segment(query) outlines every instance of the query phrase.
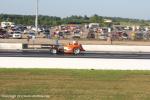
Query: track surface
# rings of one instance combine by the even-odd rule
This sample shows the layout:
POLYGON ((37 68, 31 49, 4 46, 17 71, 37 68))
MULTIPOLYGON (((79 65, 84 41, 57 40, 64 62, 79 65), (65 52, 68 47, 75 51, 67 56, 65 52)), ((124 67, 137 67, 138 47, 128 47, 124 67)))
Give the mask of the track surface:
POLYGON ((98 58, 113 59, 150 59, 150 53, 83 53, 78 55, 68 54, 51 54, 47 51, 17 51, 19 52, 13 51, 14 52, 10 51, 0 51, 0 57, 37 57, 52 58, 98 58))

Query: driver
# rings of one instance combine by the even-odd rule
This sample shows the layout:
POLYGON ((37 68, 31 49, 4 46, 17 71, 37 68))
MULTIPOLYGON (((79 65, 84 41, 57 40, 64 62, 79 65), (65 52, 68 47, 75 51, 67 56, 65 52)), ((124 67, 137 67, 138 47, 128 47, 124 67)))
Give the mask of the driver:
POLYGON ((73 43, 73 45, 78 45, 78 42, 74 40, 73 43))

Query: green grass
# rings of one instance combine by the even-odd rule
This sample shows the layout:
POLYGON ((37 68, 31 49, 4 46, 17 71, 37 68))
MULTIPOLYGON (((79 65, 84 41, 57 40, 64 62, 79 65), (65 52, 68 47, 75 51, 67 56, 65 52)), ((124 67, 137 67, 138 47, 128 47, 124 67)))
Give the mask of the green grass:
POLYGON ((150 71, 127 71, 97 70, 76 70, 54 69, 0 69, 0 95, 48 95, 50 97, 48 98, 19 98, 19 97, 14 99, 10 98, 5 98, 1 96, 0 96, 0 100, 149 100, 150 98, 150 71))

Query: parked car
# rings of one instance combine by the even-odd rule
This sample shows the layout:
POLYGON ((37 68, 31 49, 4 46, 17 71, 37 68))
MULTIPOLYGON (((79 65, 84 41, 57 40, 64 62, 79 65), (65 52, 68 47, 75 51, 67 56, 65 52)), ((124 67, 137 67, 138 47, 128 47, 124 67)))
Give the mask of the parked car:
POLYGON ((143 33, 141 32, 137 32, 136 35, 136 39, 138 40, 142 40, 143 38, 143 33))
POLYGON ((48 30, 44 30, 43 32, 44 36, 42 37, 46 38, 49 38, 50 34, 50 31, 48 30))
POLYGON ((88 39, 95 39, 95 34, 93 33, 88 33, 87 38, 88 39))
POLYGON ((104 34, 100 34, 99 39, 102 40, 106 40, 108 36, 108 34, 106 33, 102 33, 104 34))
POLYGON ((23 38, 22 37, 22 33, 20 31, 16 31, 12 34, 12 38, 19 39, 23 38))
POLYGON ((59 37, 60 38, 64 38, 64 32, 60 32, 58 33, 59 37))
POLYGON ((4 30, 0 29, 0 38, 9 38, 9 34, 4 30))
POLYGON ((30 38, 35 38, 35 36, 36 36, 34 32, 30 32, 28 35, 28 38, 32 39, 30 38))
POLYGON ((123 32, 122 35, 122 39, 125 40, 129 39, 128 34, 125 32, 123 32))
POLYGON ((72 38, 76 39, 80 39, 81 35, 80 31, 75 31, 72 38))

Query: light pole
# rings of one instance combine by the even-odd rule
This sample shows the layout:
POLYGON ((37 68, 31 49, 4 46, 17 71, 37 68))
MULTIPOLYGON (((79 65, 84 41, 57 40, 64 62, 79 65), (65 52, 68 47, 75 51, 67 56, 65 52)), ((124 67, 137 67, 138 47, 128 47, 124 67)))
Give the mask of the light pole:
POLYGON ((36 36, 38 33, 38 0, 36 0, 36 17, 35 22, 36 32, 36 36))
POLYGON ((36 0, 36 12, 35 25, 36 29, 35 30, 35 36, 33 36, 32 35, 33 47, 35 49, 34 45, 35 41, 35 37, 37 34, 38 36, 38 0, 36 0))

